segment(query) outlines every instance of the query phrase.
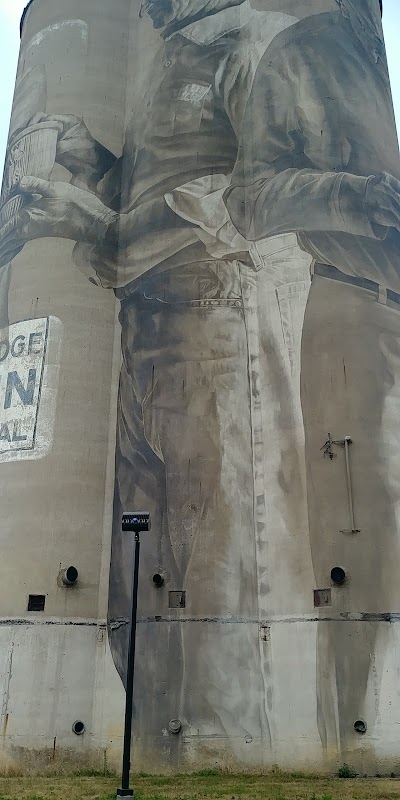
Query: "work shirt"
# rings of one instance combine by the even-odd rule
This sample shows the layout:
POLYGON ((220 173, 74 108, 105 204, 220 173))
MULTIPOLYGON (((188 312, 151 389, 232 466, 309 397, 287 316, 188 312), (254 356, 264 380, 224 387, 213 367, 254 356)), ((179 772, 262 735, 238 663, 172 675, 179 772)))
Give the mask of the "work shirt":
MULTIPOLYGON (((212 175, 230 176, 236 161, 244 114, 257 65, 265 49, 279 32, 296 21, 293 17, 276 12, 261 13, 252 9, 249 1, 230 7, 192 23, 169 37, 162 50, 162 66, 155 64, 146 96, 134 112, 127 130, 123 154, 103 180, 100 190, 104 203, 124 215, 143 203, 164 197, 177 187, 191 181, 207 180, 212 175)), ((203 258, 206 253, 201 237, 194 228, 183 228, 178 224, 168 229, 146 234, 118 254, 118 268, 114 256, 106 253, 103 247, 76 245, 75 255, 78 265, 86 272, 88 263, 95 269, 92 278, 107 287, 125 287, 152 268, 172 269, 203 258)), ((237 252, 246 242, 238 236, 237 252)))
POLYGON ((350 275, 366 277, 400 292, 400 237, 396 230, 372 225, 365 202, 368 182, 384 171, 400 179, 400 162, 387 68, 382 41, 367 32, 356 15, 337 12, 317 15, 304 19, 278 36, 260 61, 254 81, 243 127, 244 132, 230 186, 225 193, 227 208, 238 231, 247 239, 256 240, 286 232, 298 232, 301 246, 319 262, 331 264, 350 275))

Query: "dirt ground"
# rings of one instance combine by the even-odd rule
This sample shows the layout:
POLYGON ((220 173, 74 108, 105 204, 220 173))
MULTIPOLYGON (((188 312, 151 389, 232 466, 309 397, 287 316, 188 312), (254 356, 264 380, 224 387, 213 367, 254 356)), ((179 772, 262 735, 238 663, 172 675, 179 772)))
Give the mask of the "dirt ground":
MULTIPOLYGON (((315 778, 307 777, 275 775, 267 776, 243 776, 227 774, 199 773, 201 774, 169 777, 143 776, 134 776, 132 780, 136 800, 385 800, 400 799, 400 780, 393 779, 365 780, 315 778)), ((72 777, 40 778, 0 778, 0 800, 115 800, 118 777, 90 776, 81 776, 72 777)))

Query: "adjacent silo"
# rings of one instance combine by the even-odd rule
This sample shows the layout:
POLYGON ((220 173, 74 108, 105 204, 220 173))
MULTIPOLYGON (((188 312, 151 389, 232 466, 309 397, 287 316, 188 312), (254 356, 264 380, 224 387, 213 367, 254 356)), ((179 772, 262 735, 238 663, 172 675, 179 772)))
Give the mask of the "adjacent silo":
POLYGON ((29 217, 31 207, 42 197, 41 190, 26 192, 19 182, 27 175, 60 186, 89 184, 96 179, 88 167, 85 178, 74 180, 74 132, 66 129, 65 110, 79 131, 84 117, 94 136, 120 151, 123 141, 129 2, 97 5, 78 1, 65 3, 41 2, 31 4, 24 19, 17 79, 2 192, 2 242, 11 249, 2 258, 1 464, 0 471, 2 506, 1 612, 4 754, 19 761, 53 762, 102 759, 111 737, 103 722, 96 698, 96 681, 101 683, 106 644, 107 575, 103 571, 103 550, 109 537, 106 520, 113 493, 113 462, 110 421, 114 417, 112 383, 117 381, 119 355, 115 303, 112 293, 98 291, 74 264, 73 240, 43 236, 25 237, 15 248, 5 230, 12 231, 15 212, 22 211, 29 217), (66 587, 61 576, 70 565, 79 570, 77 585, 66 587), (79 738, 71 731, 76 720, 84 722, 87 731, 79 738), (61 154, 68 135, 72 144, 70 160, 61 154))

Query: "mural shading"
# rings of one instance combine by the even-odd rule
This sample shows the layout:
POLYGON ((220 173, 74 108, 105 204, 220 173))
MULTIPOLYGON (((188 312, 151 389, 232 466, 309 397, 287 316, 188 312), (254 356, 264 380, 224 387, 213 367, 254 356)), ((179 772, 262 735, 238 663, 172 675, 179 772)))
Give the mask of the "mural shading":
MULTIPOLYGON (((25 71, 17 92, 1 199, 0 222, 1 307, 7 308, 11 263, 36 240, 71 240, 73 264, 94 284, 93 292, 114 291, 119 307, 121 350, 115 454, 115 485, 109 599, 109 642, 122 681, 126 671, 133 543, 121 530, 122 511, 144 508, 152 513, 152 532, 143 543, 137 677, 135 689, 136 753, 142 766, 185 766, 220 763, 261 767, 280 762, 282 749, 298 747, 292 765, 311 766, 374 757, 373 730, 377 717, 389 612, 395 608, 398 531, 397 417, 400 410, 399 352, 400 165, 378 0, 269 1, 225 0, 145 0, 129 3, 130 17, 123 148, 116 153, 107 134, 95 135, 86 117, 48 100, 46 63, 25 71), (336 586, 334 566, 344 569, 346 581, 336 586), (186 606, 174 606, 174 592, 185 592, 186 606), (154 588, 154 574, 163 575, 163 589, 154 588), (296 658, 301 666, 301 687, 296 677, 296 658), (168 721, 180 720, 178 735, 168 721)), ((80 47, 90 48, 90 25, 75 19, 67 23, 80 32, 80 47)))

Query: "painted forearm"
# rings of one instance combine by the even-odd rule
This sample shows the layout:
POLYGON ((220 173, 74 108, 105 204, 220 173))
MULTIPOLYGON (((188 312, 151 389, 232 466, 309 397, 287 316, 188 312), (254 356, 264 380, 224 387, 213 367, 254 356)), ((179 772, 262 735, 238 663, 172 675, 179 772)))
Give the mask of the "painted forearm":
POLYGON ((94 246, 89 244, 77 244, 74 249, 74 260, 77 267, 94 283, 105 288, 116 288, 123 287, 139 278, 174 256, 183 249, 199 242, 194 228, 184 228, 174 231, 172 235, 170 230, 160 231, 155 235, 151 231, 133 243, 123 248, 105 241, 94 246))
POLYGON ((225 201, 232 220, 241 234, 251 241, 256 241, 274 235, 287 232, 338 231, 376 238, 376 234, 371 226, 365 201, 366 190, 369 178, 344 173, 328 172, 322 173, 312 170, 287 169, 275 175, 261 178, 250 186, 245 187, 233 184, 225 193, 225 201))
POLYGON ((176 214, 166 203, 164 197, 161 197, 142 204, 128 213, 119 215, 118 226, 118 240, 119 248, 123 250, 133 244, 139 245, 143 237, 162 231, 174 231, 178 229, 186 229, 192 227, 191 223, 176 214))

